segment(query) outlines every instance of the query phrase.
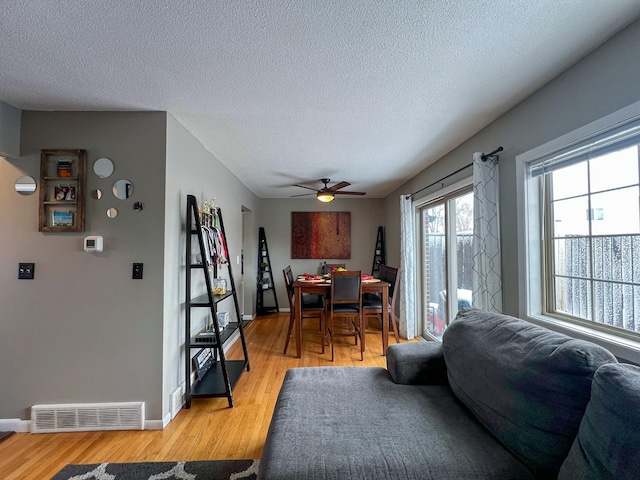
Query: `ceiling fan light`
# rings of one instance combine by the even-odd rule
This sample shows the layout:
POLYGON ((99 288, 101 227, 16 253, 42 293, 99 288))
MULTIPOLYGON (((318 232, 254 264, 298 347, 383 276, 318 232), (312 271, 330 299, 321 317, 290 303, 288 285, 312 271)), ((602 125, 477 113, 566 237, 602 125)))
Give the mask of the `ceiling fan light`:
POLYGON ((333 201, 335 197, 334 196, 333 194, 325 192, 318 192, 317 194, 317 198, 319 201, 327 203, 333 201))

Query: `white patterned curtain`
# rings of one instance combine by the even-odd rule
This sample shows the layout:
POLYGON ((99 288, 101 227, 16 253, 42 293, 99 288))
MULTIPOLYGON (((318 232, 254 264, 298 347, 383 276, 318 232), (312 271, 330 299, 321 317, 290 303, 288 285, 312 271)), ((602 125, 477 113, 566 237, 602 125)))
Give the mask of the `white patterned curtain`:
POLYGON ((401 237, 400 284, 399 288, 400 292, 399 321, 399 333, 404 338, 413 339, 416 327, 415 312, 415 286, 414 235, 414 218, 411 195, 401 195, 400 199, 401 225, 401 237))
POLYGON ((473 156, 474 226, 473 237, 473 285, 472 302, 473 306, 484 310, 502 313, 501 254, 500 243, 498 170, 497 159, 489 158, 485 161, 482 160, 482 153, 476 152, 473 156))

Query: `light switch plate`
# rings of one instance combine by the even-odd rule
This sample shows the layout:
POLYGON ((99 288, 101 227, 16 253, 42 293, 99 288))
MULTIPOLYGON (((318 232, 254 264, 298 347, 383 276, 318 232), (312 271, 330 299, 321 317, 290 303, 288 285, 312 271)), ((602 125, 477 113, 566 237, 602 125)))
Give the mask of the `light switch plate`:
POLYGON ((18 279, 34 279, 34 273, 35 263, 19 263, 18 279))
POLYGON ((143 263, 133 263, 132 279, 143 279, 143 263))

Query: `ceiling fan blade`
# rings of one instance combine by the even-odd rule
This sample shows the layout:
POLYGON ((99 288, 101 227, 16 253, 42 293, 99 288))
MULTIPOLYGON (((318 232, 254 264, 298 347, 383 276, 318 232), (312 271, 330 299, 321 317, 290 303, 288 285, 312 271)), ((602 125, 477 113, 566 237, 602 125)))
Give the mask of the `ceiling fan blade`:
POLYGON ((346 195, 366 195, 366 192, 362 192, 344 191, 336 191, 338 192, 333 192, 334 194, 339 195, 345 194, 346 195))
POLYGON ((342 181, 344 182, 340 182, 328 188, 329 191, 335 192, 338 190, 348 186, 350 185, 352 185, 348 182, 342 181))
POLYGON ((289 197, 291 198, 298 197, 300 197, 314 195, 313 193, 306 193, 304 194, 293 195, 289 197))
POLYGON ((295 184, 297 185, 292 185, 294 186, 307 189, 312 190, 316 192, 320 191, 317 189, 302 185, 295 184))

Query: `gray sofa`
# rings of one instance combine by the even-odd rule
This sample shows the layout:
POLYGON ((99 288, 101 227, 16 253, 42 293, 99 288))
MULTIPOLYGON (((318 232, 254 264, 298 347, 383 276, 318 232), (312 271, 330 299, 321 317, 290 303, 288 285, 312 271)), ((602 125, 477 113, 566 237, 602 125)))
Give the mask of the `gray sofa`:
POLYGON ((278 398, 262 454, 258 478, 265 479, 493 479, 557 478, 562 479, 640 479, 640 367, 619 364, 610 352, 592 343, 574 339, 518 319, 466 308, 446 330, 442 344, 433 342, 394 344, 387 351, 387 369, 364 367, 313 367, 288 370, 278 398))

